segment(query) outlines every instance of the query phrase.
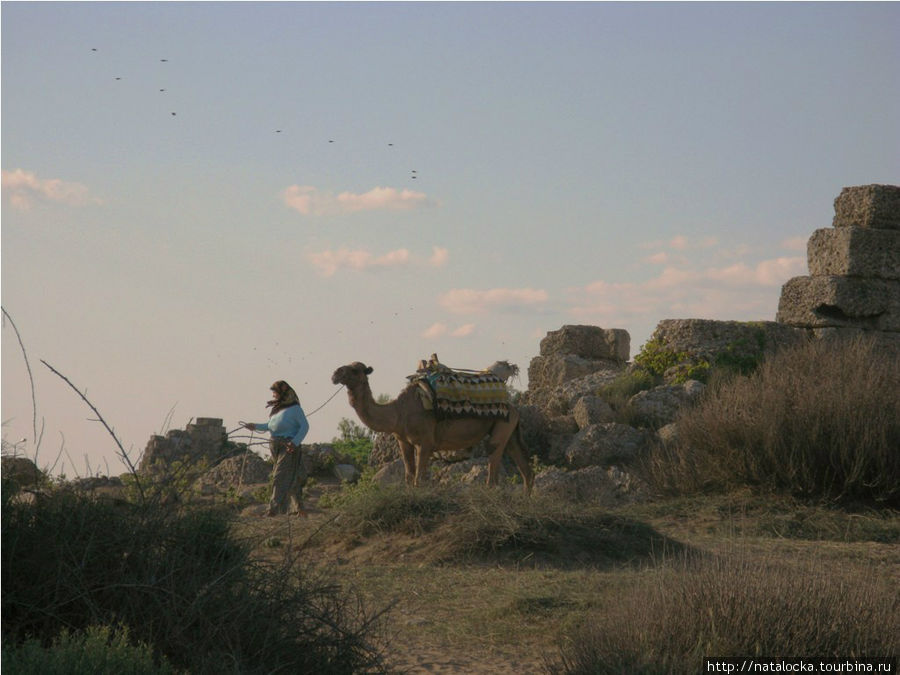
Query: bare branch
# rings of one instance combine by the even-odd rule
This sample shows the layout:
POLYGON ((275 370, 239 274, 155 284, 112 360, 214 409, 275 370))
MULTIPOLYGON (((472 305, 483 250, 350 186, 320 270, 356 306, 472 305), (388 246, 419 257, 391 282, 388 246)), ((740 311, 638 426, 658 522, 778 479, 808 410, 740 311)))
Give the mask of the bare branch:
POLYGON ((100 412, 82 392, 65 376, 48 363, 41 358, 41 362, 52 372, 69 385, 90 408, 94 413, 99 421, 106 429, 113 439, 119 449, 119 455, 134 477, 143 502, 144 496, 144 491, 137 474, 137 471, 124 447, 114 431, 105 420, 100 412))
POLYGON ((32 401, 33 415, 33 437, 35 445, 35 455, 34 460, 36 464, 37 454, 39 446, 37 428, 36 400, 34 383, 31 369, 26 350, 20 334, 12 318, 5 308, 0 307, 2 311, 3 316, 8 319, 15 333, 22 352, 30 383, 32 401))

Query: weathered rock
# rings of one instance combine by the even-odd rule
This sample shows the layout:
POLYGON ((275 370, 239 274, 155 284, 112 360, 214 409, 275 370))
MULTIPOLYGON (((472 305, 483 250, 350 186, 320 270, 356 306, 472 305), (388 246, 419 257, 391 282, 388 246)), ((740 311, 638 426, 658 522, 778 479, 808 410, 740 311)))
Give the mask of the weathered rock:
POLYGON ((573 415, 579 429, 583 429, 593 424, 608 423, 613 421, 615 416, 614 412, 609 404, 598 396, 589 395, 580 397, 573 408, 573 415))
POLYGON ((604 329, 596 326, 582 325, 564 325, 560 330, 548 332, 540 343, 540 356, 548 356, 559 354, 566 354, 578 356, 588 360, 610 360, 622 363, 629 361, 630 349, 630 337, 627 331, 620 329, 604 329))
POLYGON ((674 421, 682 407, 696 400, 705 389, 705 385, 695 380, 690 380, 681 385, 664 385, 640 392, 631 397, 629 403, 634 413, 640 421, 654 428, 661 427, 674 421))
POLYGON ((833 227, 857 227, 887 229, 900 229, 900 187, 892 185, 872 185, 845 187, 834 201, 835 215, 833 221, 833 227))
POLYGON ((528 368, 529 390, 550 388, 559 386, 595 373, 616 373, 621 372, 624 363, 616 361, 599 359, 590 359, 572 354, 552 354, 547 356, 539 356, 532 359, 528 368))
POLYGON ((33 487, 38 485, 44 480, 44 475, 32 460, 22 456, 2 456, 2 473, 3 479, 11 481, 14 487, 19 489, 33 487))
MULTIPOLYGON (((435 463, 432 477, 435 482, 443 484, 461 483, 470 484, 482 484, 487 482, 488 470, 488 457, 479 457, 460 462, 446 463, 435 463)), ((504 463, 501 462, 498 478, 502 481, 508 476, 504 463)))
POLYGON ((376 472, 373 478, 374 482, 379 485, 384 487, 394 485, 403 484, 405 481, 405 466, 402 459, 396 459, 385 464, 376 472))
POLYGON ((588 395, 594 395, 604 386, 612 382, 624 371, 624 367, 610 362, 601 362, 610 366, 576 379, 568 381, 560 385, 542 387, 538 386, 532 387, 529 380, 529 390, 523 394, 522 402, 539 407, 546 416, 555 416, 569 414, 579 399, 588 395))
POLYGON ((247 451, 239 455, 227 458, 198 478, 197 486, 203 494, 208 494, 215 491, 226 491, 230 489, 237 489, 243 486, 268 482, 273 466, 251 451, 247 451))
POLYGON ((609 467, 591 466, 571 471, 554 468, 544 470, 535 477, 534 491, 536 495, 550 496, 559 499, 610 507, 639 500, 646 496, 647 490, 639 480, 614 465, 609 467))
POLYGON ((900 230, 867 229, 859 227, 817 229, 810 238, 807 245, 808 264, 810 276, 827 276, 831 275, 900 280, 900 230))
POLYGON ((836 276, 818 276, 814 277, 794 277, 783 286, 777 316, 779 322, 795 326, 816 328, 831 327, 855 327, 884 331, 900 331, 900 281, 836 276))
POLYGON ((678 425, 674 423, 670 423, 660 427, 657 431, 657 437, 659 441, 665 445, 669 445, 674 446, 678 440, 678 425))
POLYGON ((179 463, 186 462, 192 466, 213 465, 225 458, 239 451, 235 445, 227 443, 227 434, 221 418, 198 418, 183 430, 169 430, 165 436, 153 435, 144 450, 138 468, 138 473, 157 472, 166 472, 179 463))
POLYGON ((722 354, 730 354, 736 357, 756 356, 786 347, 798 344, 806 337, 804 332, 778 322, 764 321, 747 322, 700 319, 667 319, 659 322, 651 338, 655 341, 659 341, 664 349, 713 361, 722 354))
POLYGON ((592 425, 578 432, 569 444, 565 452, 566 462, 571 468, 581 468, 597 465, 602 466, 618 462, 629 462, 642 455, 649 445, 650 436, 648 432, 627 425, 615 423, 592 425))
POLYGON ((334 476, 340 481, 348 483, 356 483, 360 477, 360 472, 353 464, 336 464, 333 469, 334 476))
POLYGON ((379 467, 400 458, 401 453, 398 441, 393 434, 378 432, 374 435, 373 445, 368 462, 371 467, 379 467))

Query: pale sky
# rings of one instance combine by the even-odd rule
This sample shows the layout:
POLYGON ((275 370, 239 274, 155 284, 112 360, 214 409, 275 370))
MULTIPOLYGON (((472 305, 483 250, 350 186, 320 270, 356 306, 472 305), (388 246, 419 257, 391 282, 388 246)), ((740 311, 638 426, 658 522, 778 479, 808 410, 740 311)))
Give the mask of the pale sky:
MULTIPOLYGON (((114 444, 74 392, 39 362, 43 358, 86 392, 136 460, 151 435, 198 417, 221 417, 230 431, 239 420, 264 421, 269 385, 280 378, 291 383, 309 413, 334 394, 333 369, 356 359, 373 366, 372 390, 395 396, 419 359, 436 352, 447 366, 476 369, 506 358, 524 371, 517 388, 527 388, 526 370, 546 333, 572 323, 629 330, 632 356, 666 318, 774 320, 782 283, 806 272, 805 242, 815 229, 831 225, 834 199, 844 186, 900 182, 900 6, 896 3, 134 3, 2 3, 2 304, 20 330, 35 377, 38 426, 45 427, 37 463, 72 475, 123 473, 114 444)), ((32 400, 22 355, 11 325, 2 329, 2 436, 31 457, 34 453, 32 400)), ((309 442, 332 440, 341 417, 356 418, 343 392, 310 419, 309 442)))

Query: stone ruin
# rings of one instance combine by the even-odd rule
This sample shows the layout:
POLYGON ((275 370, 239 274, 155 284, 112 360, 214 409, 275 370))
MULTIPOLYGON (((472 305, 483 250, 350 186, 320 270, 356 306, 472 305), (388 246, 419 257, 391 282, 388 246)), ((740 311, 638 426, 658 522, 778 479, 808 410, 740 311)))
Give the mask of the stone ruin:
POLYGON ((900 346, 900 187, 889 185, 868 185, 844 188, 834 203, 835 214, 831 228, 817 229, 808 240, 807 251, 809 275, 792 278, 783 287, 776 319, 780 323, 808 330, 818 337, 854 335, 864 331, 885 345, 900 346))
POLYGON ((204 463, 210 466, 216 464, 234 452, 234 448, 228 448, 226 431, 222 419, 201 417, 188 424, 184 430, 177 429, 169 430, 164 436, 152 435, 139 461, 138 472, 145 474, 185 461, 193 463, 204 463))
MULTIPOLYGON (((634 414, 633 425, 614 422, 615 412, 598 392, 621 375, 636 369, 630 363, 630 338, 626 330, 569 325, 548 333, 528 368, 529 388, 519 399, 523 437, 532 454, 551 467, 536 475, 535 491, 608 504, 643 498, 645 491, 628 467, 654 442, 667 442, 678 434, 673 422, 680 408, 691 403, 704 391, 704 384, 684 378, 686 364, 755 362, 772 352, 813 339, 867 334, 888 350, 900 348, 900 186, 872 185, 845 188, 835 201, 834 227, 815 231, 808 243, 809 276, 793 278, 784 284, 775 321, 724 321, 700 319, 667 319, 659 322, 650 340, 654 348, 685 360, 665 373, 663 384, 631 396, 628 403, 634 414)), ((436 480, 484 481, 486 451, 482 443, 465 459, 435 457, 436 480)), ((385 482, 402 482, 403 470, 395 440, 378 433, 370 462, 381 469, 375 477, 385 482)))

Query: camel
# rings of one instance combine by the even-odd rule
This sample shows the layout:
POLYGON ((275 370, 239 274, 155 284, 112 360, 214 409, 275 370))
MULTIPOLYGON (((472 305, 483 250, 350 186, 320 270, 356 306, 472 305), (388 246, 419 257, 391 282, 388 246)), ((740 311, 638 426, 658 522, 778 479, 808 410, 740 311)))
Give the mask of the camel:
POLYGON ((521 438, 518 410, 510 404, 508 419, 459 418, 438 421, 433 411, 425 409, 414 383, 409 384, 394 400, 380 405, 374 399, 367 377, 374 370, 359 361, 337 368, 332 377, 332 383, 347 386, 349 402, 362 422, 373 431, 391 433, 399 443, 405 468, 405 479, 408 486, 422 486, 428 482, 428 469, 432 454, 436 451, 451 451, 472 447, 489 435, 490 450, 487 485, 497 485, 501 460, 504 450, 508 451, 522 475, 525 493, 530 494, 533 484, 533 472, 525 456, 526 449, 521 438))

